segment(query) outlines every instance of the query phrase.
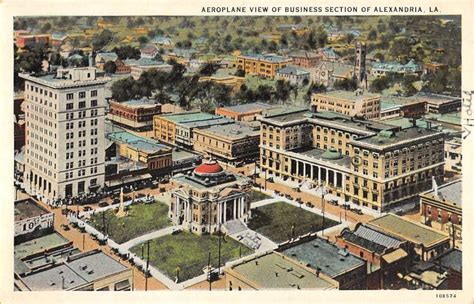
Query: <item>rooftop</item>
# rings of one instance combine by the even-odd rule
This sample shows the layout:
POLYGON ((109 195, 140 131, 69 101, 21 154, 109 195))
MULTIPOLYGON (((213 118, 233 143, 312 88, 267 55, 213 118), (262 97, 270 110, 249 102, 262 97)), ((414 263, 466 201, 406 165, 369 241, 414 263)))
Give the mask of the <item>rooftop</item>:
POLYGON ((195 122, 199 121, 203 121, 215 119, 221 119, 222 117, 217 115, 211 114, 204 112, 182 112, 184 113, 165 114, 160 116, 160 117, 168 120, 173 122, 177 124, 182 123, 195 122))
POLYGON ((335 91, 329 91, 325 93, 319 93, 315 95, 323 96, 327 96, 333 98, 342 99, 352 101, 354 102, 363 101, 367 99, 374 98, 379 98, 382 96, 378 94, 369 93, 368 91, 364 90, 358 90, 351 92, 352 91, 337 90, 335 91))
POLYGON ((272 253, 247 261, 232 267, 232 270, 258 285, 261 289, 335 289, 334 285, 313 273, 287 259, 285 257, 275 253, 272 253))
POLYGON ((234 140, 248 137, 252 137, 259 136, 260 132, 257 130, 246 124, 236 123, 230 123, 232 124, 218 125, 214 125, 207 128, 201 129, 200 132, 210 133, 211 134, 227 138, 234 140))
POLYGON ((19 200, 14 203, 14 207, 15 221, 19 221, 30 218, 41 216, 50 212, 43 208, 37 203, 31 199, 25 199, 23 200, 19 200))
POLYGON ((171 148, 165 145, 159 143, 158 141, 144 137, 139 136, 119 128, 119 131, 113 131, 107 134, 107 136, 110 140, 115 141, 121 142, 133 147, 138 150, 143 151, 147 153, 156 153, 162 151, 170 152, 171 148))
POLYGON ((426 119, 454 125, 461 126, 462 122, 461 111, 449 113, 444 114, 432 113, 426 115, 425 118, 426 119))
POLYGON ((260 102, 255 102, 253 103, 241 104, 233 106, 225 107, 221 108, 223 109, 234 112, 239 113, 247 113, 251 112, 262 111, 268 109, 276 107, 274 106, 266 103, 260 102))
POLYGON ((35 291, 54 291, 72 289, 76 288, 85 284, 88 282, 84 279, 65 264, 62 264, 57 266, 41 271, 28 275, 22 278, 23 282, 27 285, 30 290, 35 291))
POLYGON ((320 58, 322 54, 310 51, 299 50, 297 51, 291 52, 291 53, 287 55, 290 57, 296 57, 313 58, 320 58))
POLYGON ((219 116, 218 116, 211 119, 205 120, 190 121, 188 122, 178 123, 176 124, 187 128, 197 128, 208 127, 218 125, 223 125, 233 123, 234 121, 225 117, 219 116))
POLYGON ((281 56, 274 54, 246 54, 248 55, 244 55, 238 56, 248 59, 263 61, 266 61, 275 63, 286 62, 291 60, 292 59, 282 56, 281 56))
POLYGON ((364 137, 360 137, 353 140, 352 141, 353 144, 368 144, 380 148, 400 144, 404 142, 408 142, 425 137, 428 137, 442 133, 436 130, 423 128, 419 127, 409 127, 395 132, 391 130, 383 130, 374 135, 364 137))
POLYGON ((89 282, 115 274, 129 269, 115 260, 111 257, 99 250, 96 250, 72 256, 69 257, 67 263, 69 267, 87 281, 89 282))
POLYGON ((95 68, 87 67, 83 67, 77 68, 58 69, 56 74, 34 75, 32 74, 20 73, 19 76, 24 79, 46 86, 56 89, 64 89, 74 87, 78 87, 92 85, 104 84, 108 82, 111 78, 101 77, 96 77, 95 68), (72 77, 67 79, 67 76, 72 77))
POLYGON ((297 153, 308 157, 325 161, 345 167, 349 169, 351 166, 351 158, 348 156, 340 154, 336 149, 336 151, 332 150, 325 150, 312 147, 307 148, 301 148, 290 151, 296 153, 297 153))
POLYGON ((172 68, 172 66, 162 61, 155 60, 150 58, 142 58, 138 59, 127 59, 123 62, 127 65, 130 66, 140 66, 167 67, 172 68))
POLYGON ((38 270, 21 278, 32 291, 63 290, 72 289, 118 273, 129 269, 112 258, 99 250, 93 250, 88 252, 75 254, 68 257, 64 263, 57 265, 52 265, 47 268, 38 270))
POLYGON ((24 242, 19 244, 14 247, 14 254, 16 258, 22 258, 31 255, 35 253, 43 252, 50 249, 62 246, 69 244, 69 240, 68 240, 58 233, 54 232, 54 233, 39 237, 29 241, 24 242))
POLYGON ((145 98, 144 98, 136 100, 134 99, 123 102, 120 103, 128 106, 136 108, 143 107, 147 107, 151 108, 161 104, 155 101, 156 100, 152 100, 145 98))
POLYGON ((267 110, 263 115, 262 120, 268 121, 279 124, 283 124, 295 122, 303 120, 308 118, 311 112, 305 108, 292 106, 285 107, 280 107, 267 110))
POLYGON ((420 92, 412 96, 418 99, 426 101, 429 103, 434 103, 439 104, 452 101, 461 101, 461 97, 453 97, 448 95, 444 95, 431 93, 426 93, 420 92))
POLYGON ((365 265, 365 261, 353 255, 346 250, 319 238, 291 247, 282 251, 283 254, 302 263, 314 269, 320 269, 321 272, 333 278, 359 267, 365 265))
POLYGON ((353 117, 344 114, 333 112, 327 111, 312 113, 312 120, 318 124, 325 125, 329 125, 340 129, 344 129, 357 130, 363 134, 370 135, 378 132, 384 130, 394 130, 399 129, 384 122, 357 119, 353 117))
POLYGON ((425 196, 439 200, 446 204, 448 204, 462 208, 462 181, 463 180, 459 179, 439 186, 435 194, 435 190, 430 190, 423 195, 425 196))
POLYGON ((350 231, 349 229, 345 229, 341 234, 342 238, 350 242, 358 245, 369 250, 380 254, 384 253, 387 248, 397 248, 404 242, 399 239, 371 228, 367 226, 363 225, 358 225, 354 231, 350 231))
POLYGON ((367 223, 368 226, 377 229, 381 229, 386 232, 407 240, 413 243, 422 244, 426 247, 429 247, 440 242, 448 241, 449 237, 431 228, 415 222, 413 222, 393 214, 388 214, 372 220, 367 223))

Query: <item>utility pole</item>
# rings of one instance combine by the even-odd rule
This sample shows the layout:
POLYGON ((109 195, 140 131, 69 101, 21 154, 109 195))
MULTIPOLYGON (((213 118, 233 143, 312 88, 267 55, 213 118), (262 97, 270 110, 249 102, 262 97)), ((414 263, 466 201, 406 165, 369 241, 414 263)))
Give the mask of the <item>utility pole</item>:
POLYGON ((82 241, 82 246, 84 252, 85 250, 85 234, 81 235, 83 236, 82 241))
POLYGON ((150 240, 148 240, 147 243, 147 260, 146 264, 145 279, 145 291, 147 291, 148 285, 148 280, 149 264, 149 254, 150 244, 150 240))
POLYGON ((102 230, 104 234, 105 232, 105 212, 102 212, 102 230))

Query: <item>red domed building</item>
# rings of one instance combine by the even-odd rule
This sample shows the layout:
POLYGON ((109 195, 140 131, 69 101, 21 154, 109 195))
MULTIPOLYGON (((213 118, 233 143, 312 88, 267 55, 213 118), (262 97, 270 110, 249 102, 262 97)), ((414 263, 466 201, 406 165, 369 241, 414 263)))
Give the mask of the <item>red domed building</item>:
POLYGON ((186 229, 197 234, 201 234, 205 232, 212 233, 222 230, 224 223, 231 221, 241 221, 246 224, 250 215, 250 201, 251 181, 249 178, 231 173, 224 170, 218 162, 210 159, 186 174, 179 174, 173 177, 172 182, 174 186, 169 212, 169 216, 174 224, 181 225, 186 229))

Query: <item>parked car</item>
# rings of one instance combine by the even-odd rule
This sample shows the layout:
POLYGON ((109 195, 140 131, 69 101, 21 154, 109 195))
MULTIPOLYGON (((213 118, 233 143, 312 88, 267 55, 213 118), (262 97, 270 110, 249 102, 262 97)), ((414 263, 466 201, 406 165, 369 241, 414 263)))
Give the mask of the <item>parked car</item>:
POLYGON ((109 206, 109 203, 105 202, 101 202, 97 205, 100 207, 105 207, 109 206))
POLYGON ((93 208, 89 206, 84 206, 83 210, 86 211, 91 211, 93 208))

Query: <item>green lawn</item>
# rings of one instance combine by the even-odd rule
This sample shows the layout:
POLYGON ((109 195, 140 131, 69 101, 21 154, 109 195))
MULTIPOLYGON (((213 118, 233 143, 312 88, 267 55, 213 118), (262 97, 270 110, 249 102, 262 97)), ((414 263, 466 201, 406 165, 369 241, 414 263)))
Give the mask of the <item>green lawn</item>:
MULTIPOLYGON (((208 258, 209 250, 211 253, 211 263, 212 267, 217 267, 218 261, 218 236, 214 235, 204 235, 200 236, 187 232, 182 232, 175 235, 167 235, 150 241, 150 264, 166 274, 170 279, 175 280, 177 267, 180 267, 179 280, 181 282, 203 274, 203 268, 208 265, 208 258)), ((221 239, 221 266, 227 262, 239 258, 240 254, 244 256, 251 254, 253 251, 247 247, 228 237, 221 239)), ((142 249, 140 245, 131 248, 131 252, 141 256, 142 249)), ((146 244, 143 250, 146 258, 146 244)))
POLYGON ((271 196, 267 195, 264 193, 259 191, 253 190, 251 192, 251 202, 256 202, 262 200, 269 199, 273 198, 271 196))
MULTIPOLYGON (((280 243, 285 241, 291 238, 292 228, 294 224, 294 236, 297 236, 312 232, 320 231, 323 226, 323 218, 321 216, 283 202, 277 202, 275 203, 252 209, 252 217, 248 226, 251 229, 256 231, 269 238, 275 242, 280 243)), ((327 228, 338 224, 338 222, 325 218, 325 227, 327 228)))
POLYGON ((90 223, 99 231, 107 233, 111 239, 118 243, 122 243, 152 231, 160 229, 172 225, 167 215, 168 207, 165 203, 157 202, 152 204, 137 203, 129 207, 128 216, 120 218, 116 217, 114 209, 110 209, 104 212, 97 213, 92 216, 90 223), (104 227, 103 216, 105 219, 105 230, 104 227))

